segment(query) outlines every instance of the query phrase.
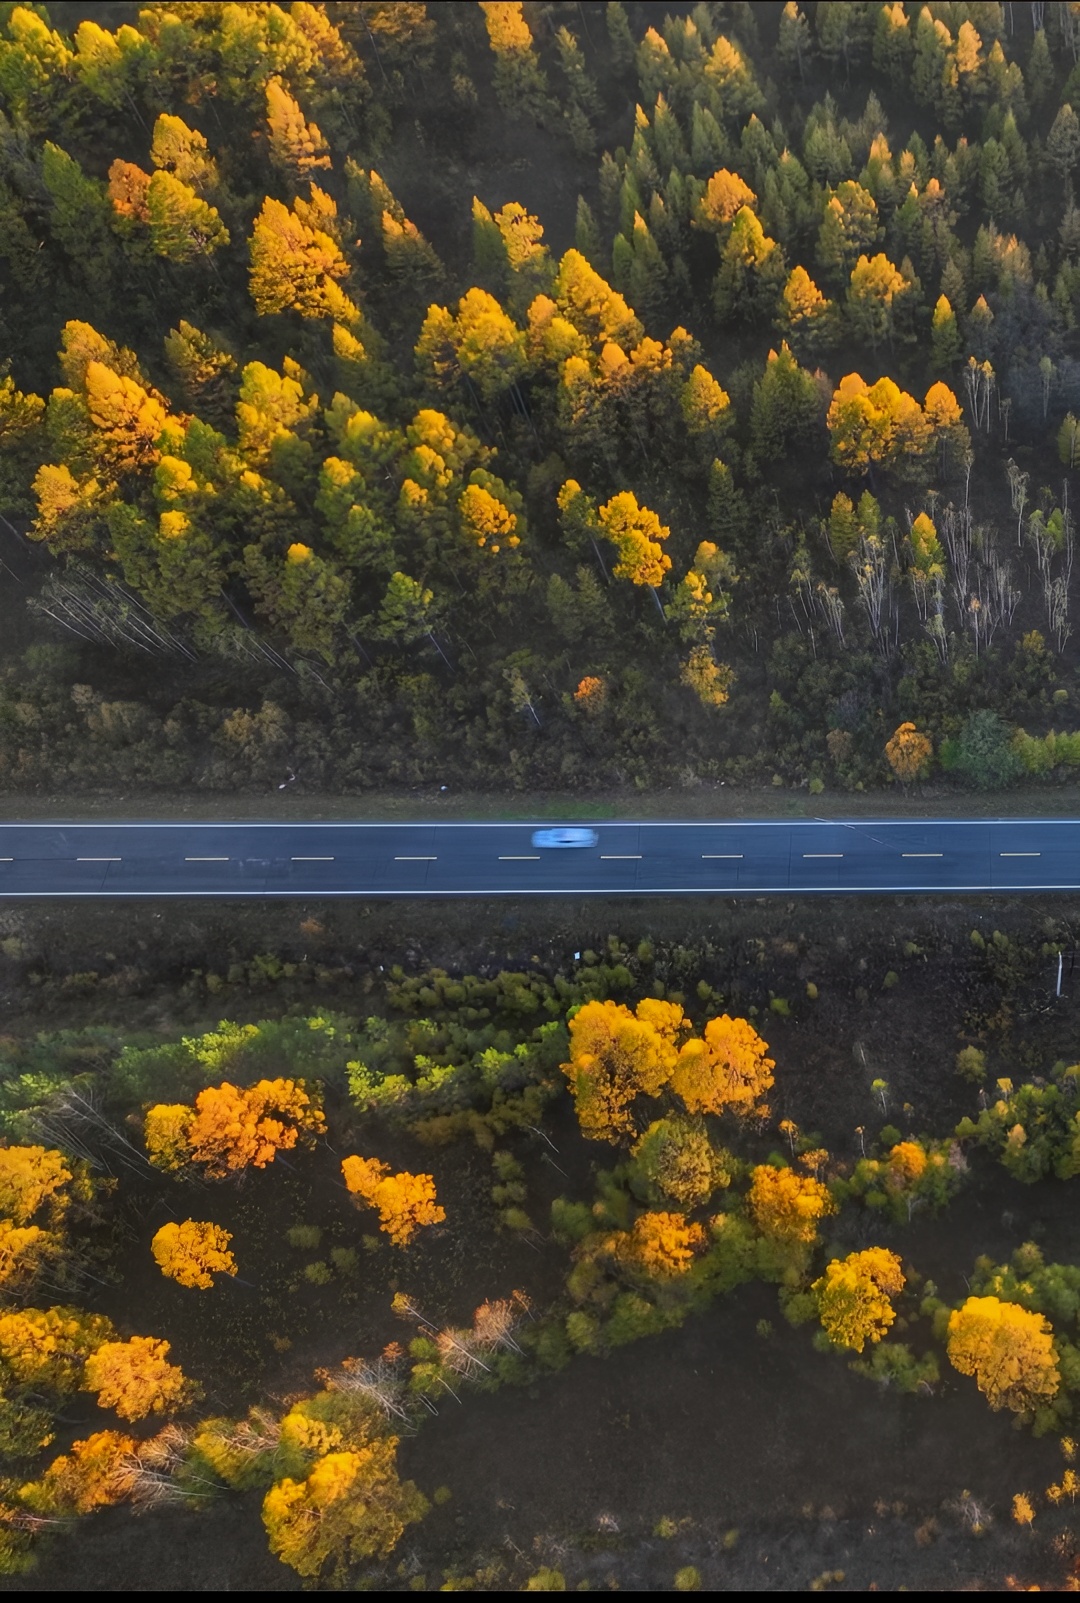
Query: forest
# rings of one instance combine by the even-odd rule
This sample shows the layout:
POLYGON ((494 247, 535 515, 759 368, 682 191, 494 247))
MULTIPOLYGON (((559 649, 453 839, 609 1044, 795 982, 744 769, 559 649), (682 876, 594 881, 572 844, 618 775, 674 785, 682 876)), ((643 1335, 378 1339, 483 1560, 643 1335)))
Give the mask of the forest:
MULTIPOLYGON (((851 793, 850 806, 919 806, 953 791, 974 811, 1013 786, 1051 812, 1080 767, 1071 480, 1080 459, 1080 3, 570 3, 566 0, 2 4, 0 20, 0 775, 9 810, 262 806, 288 784, 294 805, 397 808, 446 790, 546 813, 568 796, 596 817, 626 793, 663 810, 673 794, 851 793)), ((506 903, 6 903, 0 910, 0 1589, 15 1591, 1080 1590, 1080 1282, 1073 1195, 1080 1175, 1080 926, 1065 901, 951 898, 812 901, 575 899, 506 903)))
POLYGON ((937 776, 943 788, 1067 783, 1080 765, 1071 587, 1075 535, 1069 488, 1080 447, 1080 218, 1073 187, 1080 146, 1080 17, 1070 4, 646 4, 484 3, 25 5, 0 5, 0 259, 3 273, 0 480, 6 621, 0 691, 4 785, 12 792, 75 790, 260 792, 294 774, 305 794, 457 787, 538 794, 770 786, 854 791, 937 776))
POLYGON ((165 936, 153 908, 4 912, 0 973, 6 1032, 0 1042, 0 1567, 14 1590, 135 1589, 646 1590, 1065 1587, 1080 1585, 1076 1524, 1080 1298, 1072 1191, 1080 1170, 1080 997, 1055 997, 1051 964, 1079 935, 1052 902, 993 912, 861 900, 842 933, 821 900, 783 922, 751 903, 692 930, 676 902, 603 933, 594 904, 532 915, 532 924, 483 905, 433 918, 389 905, 196 914, 165 936))

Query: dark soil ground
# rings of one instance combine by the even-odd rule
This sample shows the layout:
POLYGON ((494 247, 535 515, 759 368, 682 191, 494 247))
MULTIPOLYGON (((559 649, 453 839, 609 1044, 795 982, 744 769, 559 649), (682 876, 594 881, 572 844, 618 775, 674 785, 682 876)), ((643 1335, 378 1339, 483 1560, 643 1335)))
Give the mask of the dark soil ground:
MULTIPOLYGON (((1007 1581, 1062 1587, 1075 1568, 1075 1509, 1050 1509, 1042 1494, 1064 1466, 1055 1440, 1016 1430, 948 1367, 933 1396, 885 1393, 782 1321, 772 1286, 751 1285, 670 1333, 622 1348, 606 1360, 584 1358, 526 1390, 462 1394, 402 1445, 402 1468, 429 1496, 440 1486, 451 1492, 372 1580, 377 1589, 437 1589, 451 1573, 487 1589, 516 1589, 544 1563, 563 1570, 569 1587, 671 1590, 677 1569, 695 1565, 707 1590, 1001 1589, 1007 1581), (1031 1533, 1012 1524, 1009 1504, 1017 1491, 1034 1494, 1039 1512, 1031 1533)), ((844 1158, 888 1118, 906 1131, 945 1135, 978 1097, 952 1070, 959 1045, 981 1042, 995 1074, 1041 1073, 1080 1042, 1080 978, 1053 998, 1056 962, 1043 943, 1072 945, 1078 910, 1065 900, 955 899, 934 904, 899 899, 798 902, 559 902, 522 909, 425 905, 213 907, 25 906, 3 912, 0 1000, 5 1035, 120 1019, 130 1031, 170 1037, 229 1018, 271 1017, 290 1005, 363 1015, 382 1008, 379 964, 488 973, 509 966, 571 972, 574 951, 604 950, 608 934, 655 943, 655 970, 684 985, 689 1008, 703 977, 741 1011, 754 1007, 777 1064, 773 1118, 790 1117, 844 1158), (240 977, 209 996, 205 974, 240 972, 258 952, 310 959, 329 978, 254 986, 240 977), (770 992, 791 1005, 787 1018, 769 1010, 770 992), (887 1080, 886 1108, 870 1084, 887 1080)), ((522 1288, 540 1309, 560 1291, 566 1253, 549 1241, 499 1229, 487 1156, 467 1142, 432 1150, 367 1126, 359 1133, 332 1121, 333 1141, 211 1197, 153 1178, 121 1184, 113 1260, 121 1279, 98 1304, 122 1326, 164 1335, 215 1411, 310 1392, 315 1369, 409 1336, 389 1308, 394 1290, 407 1290, 435 1321, 467 1321, 478 1302, 522 1288), (342 1150, 365 1150, 434 1173, 449 1218, 404 1256, 377 1238, 373 1215, 354 1212, 339 1180, 342 1150), (164 1281, 150 1263, 148 1239, 168 1216, 213 1217, 232 1231, 242 1281, 202 1295, 164 1281), (358 1271, 313 1287, 302 1270, 338 1244, 357 1249, 358 1271), (284 1232, 297 1223, 322 1227, 318 1249, 288 1247, 284 1232)), ((223 1497, 201 1513, 103 1514, 54 1544, 13 1590, 299 1590, 301 1582, 267 1553, 255 1498, 223 1497)), ((1076 1260, 1075 1182, 1024 1187, 977 1158, 971 1182, 945 1215, 900 1227, 849 1209, 826 1233, 827 1246, 891 1245, 949 1301, 960 1297, 978 1254, 1001 1260, 1028 1239, 1055 1260, 1076 1260)), ((542 1231, 554 1195, 590 1196, 592 1168, 611 1164, 612 1154, 580 1140, 567 1102, 556 1103, 546 1124, 562 1175, 541 1157, 551 1150, 533 1135, 507 1140, 526 1167, 529 1212, 542 1231)))

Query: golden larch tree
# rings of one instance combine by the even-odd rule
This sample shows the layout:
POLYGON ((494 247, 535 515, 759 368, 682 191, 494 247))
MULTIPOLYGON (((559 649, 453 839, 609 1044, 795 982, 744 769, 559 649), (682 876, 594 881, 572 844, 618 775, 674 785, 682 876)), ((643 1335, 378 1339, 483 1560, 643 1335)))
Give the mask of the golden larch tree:
POLYGON ((636 1133, 630 1106, 639 1095, 657 1096, 669 1079, 678 1053, 671 1032, 672 1019, 656 1015, 656 1008, 674 1006, 645 999, 634 1014, 624 1005, 609 1001, 587 1001, 569 1021, 570 1057, 561 1067, 570 1084, 582 1133, 589 1139, 617 1142, 636 1133))
POLYGON ((862 1352, 867 1341, 874 1343, 881 1341, 896 1318, 891 1299, 899 1294, 906 1282, 899 1257, 887 1249, 875 1247, 850 1254, 843 1260, 834 1259, 828 1265, 824 1275, 813 1283, 811 1290, 816 1302, 821 1323, 832 1344, 862 1352))
POLYGON ((707 1022, 701 1038, 691 1038, 682 1047, 672 1075, 672 1088, 692 1114, 732 1112, 742 1115, 765 1112, 760 1101, 772 1086, 775 1063, 768 1055, 768 1047, 749 1022, 724 1014, 707 1022))
POLYGON ((712 175, 698 204, 697 219, 700 226, 713 231, 717 231, 729 224, 743 207, 754 207, 758 198, 740 175, 722 167, 712 175))
POLYGON ((917 729, 913 722, 903 722, 886 744, 885 754, 894 775, 902 784, 908 784, 924 776, 928 769, 933 750, 931 740, 917 729))
POLYGON ((173 1412, 190 1401, 193 1388, 179 1367, 167 1362, 170 1343, 154 1338, 136 1336, 127 1341, 106 1341, 86 1359, 82 1389, 96 1393, 99 1407, 112 1409, 124 1420, 135 1421, 151 1413, 173 1412))
POLYGON ((970 1298, 948 1318, 947 1352, 951 1363, 962 1374, 975 1376, 977 1386, 995 1410, 1004 1408, 1022 1414, 1052 1401, 1060 1388, 1061 1377, 1053 1345, 1053 1332, 1049 1321, 1041 1314, 992 1296, 970 1298))
POLYGON ((310 178, 315 171, 332 167, 327 143, 317 125, 306 120, 300 106, 283 84, 279 77, 273 76, 267 82, 265 91, 267 122, 271 159, 276 167, 295 183, 310 178))
POLYGON ((265 316, 292 310, 306 318, 330 317, 346 325, 358 319, 358 310, 336 283, 348 274, 348 264, 334 239, 323 229, 311 226, 294 211, 272 197, 267 197, 255 221, 250 241, 250 290, 258 315, 265 316))
POLYGON ((378 1160, 352 1155, 342 1160, 342 1171, 346 1186, 351 1194, 379 1212, 381 1228, 396 1246, 407 1246, 420 1227, 441 1223, 446 1217, 445 1210, 437 1204, 434 1179, 430 1174, 391 1173, 390 1166, 378 1160))
POLYGON ((169 1222, 157 1231, 151 1243, 152 1254, 163 1274, 185 1287, 207 1289, 212 1288, 214 1274, 236 1275, 236 1261, 228 1246, 232 1238, 229 1232, 213 1223, 190 1220, 181 1223, 169 1222))
POLYGON ((93 445, 97 458, 112 474, 122 475, 154 465, 158 457, 157 442, 166 422, 166 411, 160 400, 133 379, 121 376, 100 362, 92 361, 87 364, 85 376, 86 401, 94 433, 93 445))

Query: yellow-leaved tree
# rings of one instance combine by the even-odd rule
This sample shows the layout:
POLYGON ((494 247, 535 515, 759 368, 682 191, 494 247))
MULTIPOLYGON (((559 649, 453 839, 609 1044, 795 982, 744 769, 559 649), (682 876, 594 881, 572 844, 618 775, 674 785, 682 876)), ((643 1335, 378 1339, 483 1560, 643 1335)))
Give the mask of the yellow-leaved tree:
POLYGON ((199 1092, 193 1108, 183 1105, 158 1105, 149 1109, 145 1118, 144 1137, 150 1162, 169 1173, 191 1166, 201 1167, 207 1178, 218 1179, 272 1162, 278 1151, 293 1149, 302 1138, 308 1141, 325 1130, 325 1121, 314 1095, 303 1082, 283 1078, 260 1081, 244 1090, 228 1082, 199 1092))
POLYGON ((581 1006, 569 1021, 570 1057, 561 1067, 569 1082, 583 1134, 590 1139, 617 1142, 636 1133, 630 1106, 638 1095, 656 1096, 668 1082, 677 1057, 676 1037, 685 1025, 681 1007, 645 998, 633 1013, 626 1006, 610 1001, 590 1001, 581 1006))
POLYGON ((390 1166, 378 1160, 352 1155, 342 1160, 342 1172, 348 1192, 379 1211, 381 1228, 396 1246, 407 1246, 420 1227, 442 1222, 446 1218, 445 1210, 437 1204, 434 1179, 430 1174, 391 1173, 390 1166))
POLYGON ((151 1243, 151 1251, 163 1275, 186 1287, 208 1289, 212 1287, 214 1274, 236 1275, 236 1261, 228 1246, 232 1238, 229 1232, 210 1222, 186 1220, 181 1223, 169 1222, 157 1231, 151 1243))
POLYGON ((99 1407, 112 1409, 124 1420, 135 1421, 151 1413, 174 1412, 191 1400, 194 1389, 179 1367, 168 1363, 169 1342, 153 1338, 136 1336, 127 1341, 105 1341, 86 1359, 82 1389, 96 1393, 99 1407))
POLYGON ((857 372, 842 378, 832 397, 827 417, 834 461, 853 474, 864 474, 871 464, 894 465, 906 459, 923 457, 934 438, 932 424, 915 398, 902 390, 887 376, 869 386, 857 372))
POLYGON ((60 1250, 60 1241, 53 1233, 36 1226, 16 1226, 8 1219, 0 1219, 0 1291, 9 1292, 24 1288, 31 1282, 48 1257, 52 1256, 60 1250))
POLYGON ((635 495, 628 490, 613 496, 597 513, 600 529, 616 548, 620 559, 613 570, 615 577, 627 578, 636 585, 659 586, 671 565, 671 559, 663 549, 661 543, 669 537, 670 531, 649 508, 639 505, 635 495))
POLYGON ((804 1268, 811 1249, 817 1238, 820 1219, 836 1211, 836 1205, 825 1185, 812 1177, 799 1174, 792 1169, 761 1165, 753 1168, 747 1201, 752 1218, 765 1240, 761 1266, 763 1274, 786 1276, 789 1270, 804 1268))
POLYGON ((272 1553, 307 1579, 320 1576, 329 1563, 339 1578, 350 1565, 365 1559, 387 1557, 393 1550, 408 1524, 422 1519, 429 1504, 413 1483, 399 1480, 396 1464, 397 1439, 389 1436, 354 1451, 329 1452, 316 1463, 305 1479, 283 1478, 267 1492, 261 1511, 272 1553))
POLYGON ((915 724, 909 721, 901 724, 887 743, 885 749, 885 754, 895 776, 904 785, 924 776, 928 770, 933 750, 931 741, 916 728, 915 724))
POLYGON ((45 1310, 26 1308, 0 1315, 0 1363, 3 1373, 21 1385, 64 1393, 80 1389, 86 1362, 102 1344, 110 1341, 116 1334, 111 1322, 105 1316, 86 1314, 75 1308, 59 1306, 45 1310))
POLYGON ((730 224, 743 206, 752 207, 756 204, 757 197, 740 175, 722 167, 711 176, 698 203, 695 220, 700 227, 716 232, 730 224))
POLYGON ((828 1264, 824 1275, 814 1282, 811 1288, 823 1329, 833 1344, 862 1352, 866 1342, 879 1343, 895 1320, 895 1314, 891 1299, 903 1289, 905 1279, 898 1256, 887 1249, 875 1247, 850 1254, 843 1260, 834 1259, 828 1264))
POLYGON ((672 1087, 693 1114, 732 1112, 742 1115, 767 1112, 760 1100, 772 1086, 775 1062, 767 1056, 768 1047, 749 1022, 726 1014, 708 1021, 701 1037, 690 1038, 682 1047, 671 1078, 672 1087))
POLYGON ((41 1207, 47 1205, 53 1220, 65 1211, 68 1201, 67 1188, 72 1179, 72 1172, 61 1153, 37 1145, 0 1147, 0 1212, 18 1226, 28 1224, 41 1207))
POLYGON ((994 1410, 1005 1408, 1023 1414, 1051 1402, 1060 1388, 1061 1377, 1053 1344, 1053 1332, 1049 1321, 1041 1314, 992 1296, 970 1297, 949 1317, 947 1341, 948 1359, 961 1374, 972 1375, 994 1410))

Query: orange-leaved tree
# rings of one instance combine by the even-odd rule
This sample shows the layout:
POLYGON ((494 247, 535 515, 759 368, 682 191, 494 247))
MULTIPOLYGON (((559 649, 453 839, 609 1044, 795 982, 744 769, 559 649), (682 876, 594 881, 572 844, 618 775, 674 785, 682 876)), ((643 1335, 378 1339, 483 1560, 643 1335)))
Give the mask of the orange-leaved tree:
POLYGON ((933 750, 931 741, 917 729, 913 722, 904 722, 897 729, 886 745, 885 754, 895 776, 901 783, 906 784, 923 777, 928 769, 933 750))
POLYGON ((284 1478, 267 1492, 261 1512, 272 1552, 303 1577, 317 1578, 329 1562, 339 1576, 352 1564, 365 1559, 389 1556, 407 1525, 424 1517, 429 1504, 412 1482, 401 1482, 396 1471, 396 1437, 384 1437, 354 1451, 330 1452, 318 1460, 305 1479, 284 1478))
POLYGON ((1055 1352, 1051 1325, 1044 1315, 992 1296, 968 1298, 962 1306, 950 1314, 946 1347, 951 1364, 962 1374, 973 1375, 992 1408, 1024 1413, 1051 1402, 1060 1388, 1061 1377, 1055 1352))
POLYGON ((73 1443, 68 1453, 58 1457, 48 1466, 39 1480, 23 1485, 19 1491, 20 1501, 39 1514, 49 1517, 67 1517, 89 1513, 95 1509, 122 1501, 130 1492, 135 1482, 136 1444, 133 1438, 114 1431, 100 1431, 73 1443))
POLYGON ((391 1173, 390 1166, 377 1159, 367 1159, 353 1155, 342 1160, 342 1171, 346 1186, 350 1193, 379 1212, 381 1228, 396 1246, 407 1246, 420 1227, 442 1222, 446 1218, 445 1210, 437 1204, 434 1179, 430 1174, 391 1173))
POLYGON ((86 1359, 82 1389, 96 1393, 99 1406, 112 1409, 123 1419, 134 1421, 153 1413, 172 1412, 189 1402, 194 1389, 179 1367, 167 1362, 170 1343, 154 1338, 136 1336, 127 1341, 105 1341, 86 1359))
POLYGON ((27 1224, 41 1208, 47 1204, 53 1220, 65 1210, 68 1202, 66 1189, 72 1179, 72 1172, 63 1156, 59 1152, 35 1145, 0 1147, 0 1213, 19 1225, 27 1224))
POLYGON ((157 1105, 148 1111, 145 1122, 145 1140, 151 1163, 171 1173, 191 1165, 202 1167, 206 1178, 220 1178, 272 1162, 278 1151, 293 1149, 302 1136, 309 1139, 325 1130, 325 1121, 314 1095, 303 1082, 284 1079, 262 1080, 244 1090, 226 1081, 218 1087, 208 1087, 197 1095, 193 1109, 182 1105, 157 1105))
POLYGON ((629 1232, 620 1234, 615 1257, 628 1268, 639 1271, 650 1277, 668 1278, 687 1272, 691 1266, 695 1252, 705 1244, 705 1232, 700 1224, 688 1220, 682 1212, 652 1211, 638 1216, 629 1232))
POLYGON ((775 1062, 767 1056, 768 1047, 749 1022, 726 1014, 708 1021, 701 1037, 690 1038, 682 1047, 672 1075, 672 1087, 692 1114, 732 1112, 743 1115, 766 1112, 760 1100, 772 1086, 775 1062))
POLYGON ((171 1222, 161 1227, 152 1239, 151 1251, 163 1275, 186 1287, 208 1289, 212 1287, 214 1274, 236 1275, 236 1261, 228 1246, 232 1238, 229 1232, 210 1222, 186 1220, 181 1223, 171 1222))
POLYGON ((677 1055, 676 1038, 684 1023, 681 1007, 645 998, 633 1013, 624 1005, 608 1001, 587 1001, 569 1021, 570 1057, 561 1067, 569 1082, 582 1131, 589 1139, 615 1141, 636 1134, 630 1106, 639 1095, 656 1096, 669 1080, 677 1055))
POLYGON ((834 1259, 828 1264, 824 1274, 811 1287, 823 1329, 832 1344, 862 1352, 866 1342, 879 1343, 894 1322, 895 1314, 891 1299, 899 1294, 905 1283, 899 1257, 887 1249, 876 1247, 849 1254, 844 1260, 834 1259))

